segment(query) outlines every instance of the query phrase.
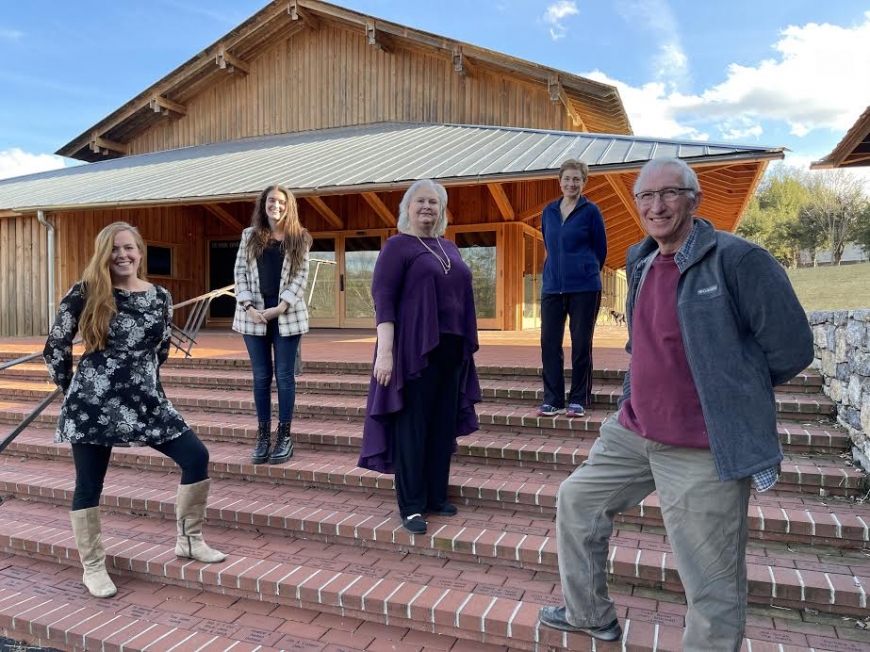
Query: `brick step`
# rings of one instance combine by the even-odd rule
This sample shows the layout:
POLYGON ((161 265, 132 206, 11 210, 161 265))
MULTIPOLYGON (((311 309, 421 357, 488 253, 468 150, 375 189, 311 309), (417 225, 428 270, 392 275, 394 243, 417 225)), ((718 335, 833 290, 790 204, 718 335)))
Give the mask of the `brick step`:
MULTIPOLYGON (((347 453, 300 450, 284 465, 252 465, 240 455, 239 445, 212 443, 210 447, 210 473, 224 484, 245 481, 245 492, 255 491, 259 500, 265 496, 282 495, 284 503, 306 501, 299 493, 311 488, 344 491, 337 500, 353 502, 357 513, 380 515, 395 520, 393 476, 373 473, 355 467, 355 456, 347 453)), ((521 532, 550 537, 559 483, 569 474, 494 469, 460 461, 453 464, 449 492, 453 501, 462 506, 462 514, 472 522, 522 522, 531 529, 521 532)), ((870 506, 829 497, 825 502, 803 495, 797 496, 779 488, 763 494, 753 492, 749 515, 749 528, 753 538, 766 541, 779 541, 836 548, 870 549, 870 506)), ((7 450, 10 454, 0 460, 0 490, 23 495, 54 497, 54 487, 65 492, 73 488, 69 446, 47 443, 47 433, 29 429, 7 450), (16 454, 28 454, 27 460, 17 459, 16 454)), ((120 467, 114 473, 123 478, 137 477, 142 480, 126 481, 132 486, 152 482, 149 471, 160 475, 177 470, 173 462, 150 448, 115 448, 112 462, 120 467)), ((659 532, 663 524, 657 496, 653 494, 638 507, 621 515, 618 520, 629 528, 659 532)), ((391 521, 384 526, 397 527, 391 521)))
MULTIPOLYGON (((159 377, 164 387, 199 388, 214 388, 253 389, 253 381, 250 370, 233 368, 209 370, 206 374, 202 369, 164 367, 159 377)), ((510 378, 481 378, 481 393, 485 400, 500 403, 523 404, 537 407, 544 402, 544 391, 539 377, 521 375, 510 378)), ((369 374, 324 372, 307 372, 296 378, 296 391, 303 394, 346 395, 367 395, 369 390, 369 374)), ((11 388, 40 388, 39 383, 47 383, 47 387, 52 387, 44 365, 23 365, 9 370, 1 376, 0 393, 11 388)), ((622 393, 622 380, 601 378, 594 381, 592 388, 592 405, 614 406, 622 393)), ((828 400, 820 394, 817 386, 795 384, 776 387, 777 393, 816 395, 824 404, 828 400)))
MULTIPOLYGON (((566 440, 554 446, 550 440, 538 441, 521 435, 512 442, 498 433, 479 432, 459 439, 460 451, 455 461, 472 463, 484 473, 515 474, 518 465, 527 473, 570 472, 586 459, 591 440, 566 440), (505 459, 514 455, 518 458, 508 463, 505 459)), ((781 491, 791 491, 818 495, 855 496, 862 492, 864 476, 860 470, 847 465, 838 457, 829 455, 790 453, 783 462, 781 478, 778 487, 781 491)), ((300 418, 293 421, 294 440, 300 448, 309 447, 316 450, 349 453, 345 458, 348 464, 355 465, 362 437, 359 422, 300 418)), ((255 424, 245 417, 190 410, 185 412, 186 420, 193 430, 205 440, 239 444, 227 460, 246 462, 256 434, 255 424)), ((7 428, 0 427, 0 432, 8 432, 28 414, 35 404, 22 402, 13 408, 0 402, 0 420, 10 424, 7 428)), ((54 426, 60 406, 55 402, 38 417, 34 427, 43 428, 54 426)), ((39 454, 39 447, 25 446, 26 438, 11 444, 17 450, 31 454, 39 454)), ((39 444, 47 444, 53 440, 51 431, 42 433, 39 444)))
MULTIPOLYGON (((255 414, 254 401, 250 390, 231 387, 166 387, 167 395, 180 410, 193 408, 255 414)), ((546 427, 552 422, 554 428, 572 428, 572 424, 588 422, 594 415, 595 409, 590 409, 586 417, 571 419, 564 416, 550 417, 538 417, 533 401, 517 405, 508 405, 499 402, 485 401, 476 407, 481 423, 491 423, 492 425, 546 427)), ((297 390, 295 412, 301 416, 340 417, 363 418, 365 414, 366 395, 362 394, 325 394, 317 392, 307 394, 297 390)), ((827 420, 834 414, 833 403, 826 397, 819 395, 777 393, 776 398, 778 419, 790 421, 827 420)), ((47 383, 38 381, 0 380, 0 402, 22 398, 43 399, 55 389, 47 383)), ((595 400, 606 409, 612 410, 616 408, 617 393, 604 391, 597 394, 595 400)), ((277 398, 273 392, 273 409, 277 408, 277 398)))
MULTIPOLYGON (((516 474, 519 465, 525 473, 557 473, 560 478, 581 464, 587 457, 591 440, 566 440, 554 446, 550 440, 540 442, 521 435, 512 442, 499 434, 479 432, 459 439, 460 448, 455 463, 471 463, 484 474, 516 474), (519 458, 509 463, 504 460, 515 454, 519 458)), ((782 463, 782 472, 778 488, 782 491, 838 496, 856 496, 862 492, 864 476, 861 471, 845 464, 839 457, 829 455, 790 453, 782 463)), ((348 465, 355 466, 362 437, 359 422, 300 418, 293 422, 294 441, 300 445, 324 452, 342 452, 348 465)), ((239 445, 227 457, 228 461, 246 463, 256 434, 256 428, 248 418, 200 411, 184 411, 187 422, 203 440, 233 443, 239 445)), ((0 420, 11 424, 6 428, 0 427, 0 433, 8 432, 28 414, 35 404, 16 404, 15 409, 0 402, 0 420)), ((54 426, 60 407, 56 402, 46 409, 30 429, 54 426)), ((39 454, 39 446, 26 446, 29 440, 20 438, 11 446, 22 453, 39 454)), ((46 444, 53 440, 51 431, 42 434, 37 443, 46 444)))
MULTIPOLYGON (((248 359, 203 358, 171 357, 162 368, 164 373, 175 372, 194 378, 205 378, 214 375, 228 377, 246 377, 250 383, 250 363, 248 359)), ((303 374, 298 380, 302 380, 309 375, 332 375, 351 376, 366 381, 371 372, 371 363, 305 360, 303 374)), ((540 385, 542 371, 540 366, 506 366, 482 365, 477 367, 480 380, 509 381, 528 381, 540 385)), ((781 386, 794 393, 819 393, 824 385, 821 376, 814 370, 808 369, 781 386)), ((593 379, 602 385, 621 387, 625 373, 625 368, 593 368, 593 379)), ((45 377, 45 366, 39 361, 18 365, 5 373, 33 377, 45 377)), ((4 354, 0 351, 0 362, 20 357, 20 354, 4 354)), ((566 378, 570 380, 571 369, 565 369, 566 378)))
MULTIPOLYGON (((430 557, 361 549, 262 533, 244 538, 237 532, 209 524, 207 535, 211 543, 230 552, 226 563, 212 566, 175 558, 172 548, 175 527, 173 522, 108 514, 104 518, 104 540, 111 574, 117 577, 186 586, 188 590, 221 593, 228 600, 239 598, 262 601, 427 633, 431 631, 485 644, 508 645, 514 649, 627 650, 678 650, 684 611, 683 605, 664 605, 638 595, 613 594, 626 636, 620 644, 592 646, 589 637, 563 634, 537 625, 536 618, 540 605, 558 602, 558 586, 553 576, 501 569, 430 557), (553 590, 535 602, 531 587, 553 586, 553 590), (521 585, 521 598, 512 597, 508 590, 513 583, 521 585), (645 608, 651 603, 665 608, 661 614, 645 608), (245 541, 245 547, 232 547, 232 541, 245 541)), ((12 500, 0 507, 0 546, 6 551, 56 563, 72 564, 77 557, 64 509, 12 500)), ((822 650, 841 650, 851 640, 785 631, 779 633, 778 640, 822 650)), ((815 577, 807 570, 803 590, 793 589, 805 599, 788 601, 804 605, 813 594, 830 597, 830 587, 815 589, 815 577)), ((759 632, 761 638, 743 646, 747 650, 784 649, 764 646, 763 640, 777 640, 776 631, 759 632)), ((838 590, 841 576, 828 574, 826 578, 836 584, 833 597, 846 601, 854 596, 845 588, 838 590)), ((763 582, 750 580, 750 597, 759 594, 763 582)), ((42 584, 31 576, 19 590, 42 584)), ((781 582, 777 586, 782 593, 792 585, 781 582)))

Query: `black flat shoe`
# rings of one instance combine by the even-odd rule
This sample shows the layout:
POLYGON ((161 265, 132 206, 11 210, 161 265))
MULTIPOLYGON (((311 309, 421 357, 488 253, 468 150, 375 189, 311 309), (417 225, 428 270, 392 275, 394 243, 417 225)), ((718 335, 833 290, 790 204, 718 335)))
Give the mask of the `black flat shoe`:
POLYGON ((445 503, 438 508, 433 508, 428 510, 428 513, 432 515, 445 516, 453 516, 457 514, 458 510, 454 504, 450 503, 445 503))
POLYGON ((427 531, 427 523, 423 518, 421 514, 417 513, 404 518, 403 519, 403 526, 410 534, 425 534, 427 531))

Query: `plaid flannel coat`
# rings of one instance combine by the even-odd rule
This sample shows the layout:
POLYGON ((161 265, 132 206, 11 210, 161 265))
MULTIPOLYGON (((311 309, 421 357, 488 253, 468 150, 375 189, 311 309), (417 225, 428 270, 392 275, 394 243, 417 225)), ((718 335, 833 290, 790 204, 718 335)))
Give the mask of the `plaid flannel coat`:
MULTIPOLYGON (((259 273, 256 259, 249 261, 247 257, 247 244, 254 231, 252 226, 243 231, 234 269, 237 304, 232 327, 234 331, 247 335, 265 336, 266 332, 266 324, 252 322, 242 306, 250 301, 255 308, 262 310, 264 306, 264 300, 260 290, 259 273)), ((290 304, 288 310, 277 317, 280 336, 290 336, 304 333, 309 330, 309 317, 305 293, 309 269, 309 255, 306 251, 301 267, 291 279, 290 274, 290 264, 286 256, 282 267, 280 289, 280 299, 290 304)))

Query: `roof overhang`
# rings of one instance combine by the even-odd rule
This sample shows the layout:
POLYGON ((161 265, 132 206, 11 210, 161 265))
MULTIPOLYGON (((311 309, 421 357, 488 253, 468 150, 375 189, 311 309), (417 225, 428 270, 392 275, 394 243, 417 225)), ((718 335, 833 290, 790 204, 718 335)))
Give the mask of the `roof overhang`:
POLYGON ((432 178, 447 186, 531 181, 552 178, 565 158, 575 157, 589 164, 591 175, 614 175, 637 170, 652 157, 678 156, 696 167, 783 159, 783 148, 760 147, 644 138, 629 136, 482 126, 385 123, 375 125, 320 130, 209 144, 120 158, 0 181, 0 209, 22 213, 40 210, 58 211, 242 201, 256 197, 264 186, 277 181, 301 196, 318 196, 403 189, 419 178, 432 178))
POLYGON ((837 145, 832 152, 819 161, 811 163, 810 169, 828 169, 870 166, 870 107, 868 107, 837 145))
POLYGON ((249 61, 274 45, 277 36, 287 38, 309 26, 325 22, 360 32, 374 47, 402 47, 422 50, 452 60, 458 73, 471 66, 486 68, 547 86, 553 99, 562 101, 578 126, 586 131, 631 134, 631 126, 616 87, 466 43, 408 27, 317 0, 275 0, 259 12, 59 149, 57 154, 85 161, 98 161, 127 154, 127 143, 160 121, 173 116, 184 115, 186 102, 225 77, 228 72, 243 74, 249 61))

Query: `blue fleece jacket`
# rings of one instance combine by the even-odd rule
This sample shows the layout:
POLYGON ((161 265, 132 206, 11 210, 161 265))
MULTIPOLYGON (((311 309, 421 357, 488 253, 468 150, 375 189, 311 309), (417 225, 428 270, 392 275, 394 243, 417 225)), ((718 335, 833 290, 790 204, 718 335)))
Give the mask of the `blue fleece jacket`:
MULTIPOLYGON (((783 268, 765 249, 732 234, 716 230, 709 221, 695 217, 693 228, 675 258, 680 274, 677 292, 677 310, 684 347, 707 427, 713 460, 720 479, 726 481, 747 477, 780 464, 783 457, 777 431, 777 418, 774 387, 786 382, 806 368, 814 358, 812 333, 804 311, 783 268)), ((650 236, 628 251, 626 270, 628 281, 627 316, 629 339, 625 349, 631 354, 633 331, 645 325, 634 323, 634 308, 647 271, 658 250, 658 245, 650 236)), ((619 405, 630 395, 630 364, 619 405)))
POLYGON ((543 211, 541 225, 547 256, 544 264, 542 293, 549 294, 597 291, 602 289, 600 272, 604 265, 607 254, 607 247, 604 220, 597 206, 582 196, 564 223, 561 217, 560 205, 561 199, 553 201, 543 211))

